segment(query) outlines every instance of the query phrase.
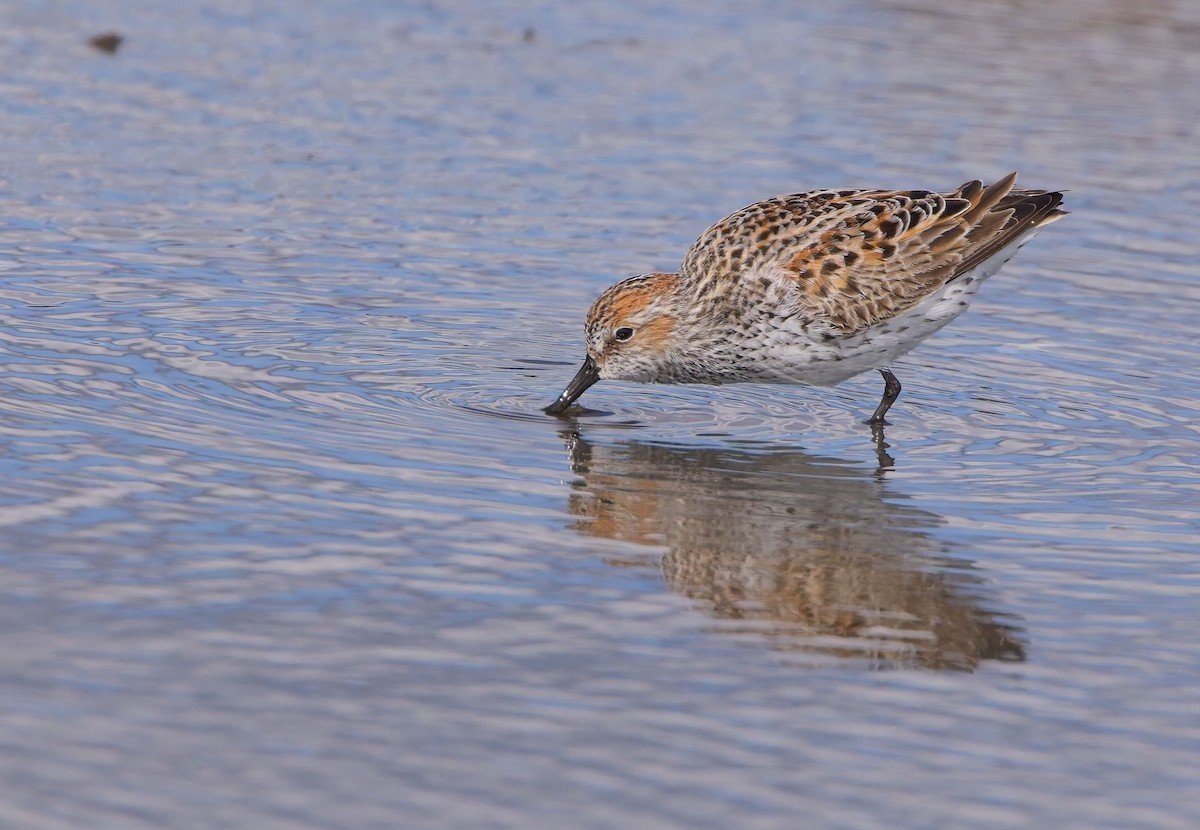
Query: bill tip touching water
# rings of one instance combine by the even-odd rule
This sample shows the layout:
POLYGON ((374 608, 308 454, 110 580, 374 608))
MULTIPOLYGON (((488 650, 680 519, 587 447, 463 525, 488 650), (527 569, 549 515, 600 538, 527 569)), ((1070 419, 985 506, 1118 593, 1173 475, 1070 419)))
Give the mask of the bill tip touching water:
POLYGON ((1064 216, 1061 192, 1015 188, 1016 172, 988 185, 974 179, 952 191, 822 190, 775 197, 747 206, 712 225, 689 249, 678 272, 638 275, 611 286, 591 305, 585 323, 586 353, 583 365, 545 414, 560 415, 600 379, 655 383, 702 383, 763 382, 831 386, 869 370, 879 370, 885 382, 884 396, 868 422, 880 425, 902 388, 888 366, 965 311, 974 292, 1044 226, 1064 216))

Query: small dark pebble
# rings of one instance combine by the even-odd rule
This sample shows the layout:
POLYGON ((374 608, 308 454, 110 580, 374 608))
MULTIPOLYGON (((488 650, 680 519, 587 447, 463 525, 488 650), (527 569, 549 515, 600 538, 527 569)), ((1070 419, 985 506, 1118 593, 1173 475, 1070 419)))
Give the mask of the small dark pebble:
POLYGON ((106 53, 111 54, 116 53, 123 40, 122 36, 115 32, 106 32, 94 36, 89 39, 88 43, 95 48, 106 53))

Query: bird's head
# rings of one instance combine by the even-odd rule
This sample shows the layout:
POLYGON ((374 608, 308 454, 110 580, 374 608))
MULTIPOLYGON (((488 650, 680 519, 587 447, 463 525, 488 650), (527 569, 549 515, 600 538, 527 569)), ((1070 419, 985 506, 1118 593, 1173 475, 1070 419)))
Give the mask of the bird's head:
POLYGON ((586 320, 586 356, 582 367, 557 400, 544 410, 548 414, 556 415, 563 412, 585 391, 599 379, 610 379, 647 382, 663 379, 677 350, 675 297, 679 276, 674 274, 655 273, 629 278, 608 288, 592 305, 586 320))

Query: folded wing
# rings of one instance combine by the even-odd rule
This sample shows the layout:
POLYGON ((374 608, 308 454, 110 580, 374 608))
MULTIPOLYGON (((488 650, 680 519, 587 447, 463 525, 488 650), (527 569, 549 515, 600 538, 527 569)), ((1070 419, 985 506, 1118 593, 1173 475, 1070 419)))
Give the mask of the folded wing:
POLYGON ((686 256, 682 273, 707 282, 721 282, 721 274, 738 280, 753 268, 780 269, 795 281, 797 303, 810 315, 826 321, 838 332, 851 335, 907 310, 938 289, 975 268, 1034 229, 1062 216, 1062 193, 1034 190, 1015 190, 1015 172, 988 186, 973 180, 946 194, 923 191, 821 191, 767 200, 737 212, 708 230, 686 256))

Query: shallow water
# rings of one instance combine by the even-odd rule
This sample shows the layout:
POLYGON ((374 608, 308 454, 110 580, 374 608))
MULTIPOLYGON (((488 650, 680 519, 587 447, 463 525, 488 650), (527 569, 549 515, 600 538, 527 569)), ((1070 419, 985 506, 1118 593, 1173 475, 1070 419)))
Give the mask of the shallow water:
POLYGON ((367 0, 276 9, 269 3, 22 3, 5 11, 0 246, 0 707, 0 825, 28 828, 635 827, 1180 827, 1200 822, 1200 637, 1200 337, 1200 143, 1195 118, 1200 69, 1200 15, 1180 3, 851 3, 782 12, 777 4, 570 7, 455 3, 410 8, 367 0), (723 214, 766 195, 825 186, 949 187, 1020 168, 1024 186, 1067 188, 1070 217, 1046 230, 979 293, 970 312, 895 367, 906 388, 879 445, 861 422, 879 399, 878 377, 835 388, 595 386, 573 421, 541 416, 581 359, 581 319, 591 298, 619 276, 673 267, 695 235, 723 214), (87 48, 87 37, 113 27, 128 38, 114 57, 87 48))

